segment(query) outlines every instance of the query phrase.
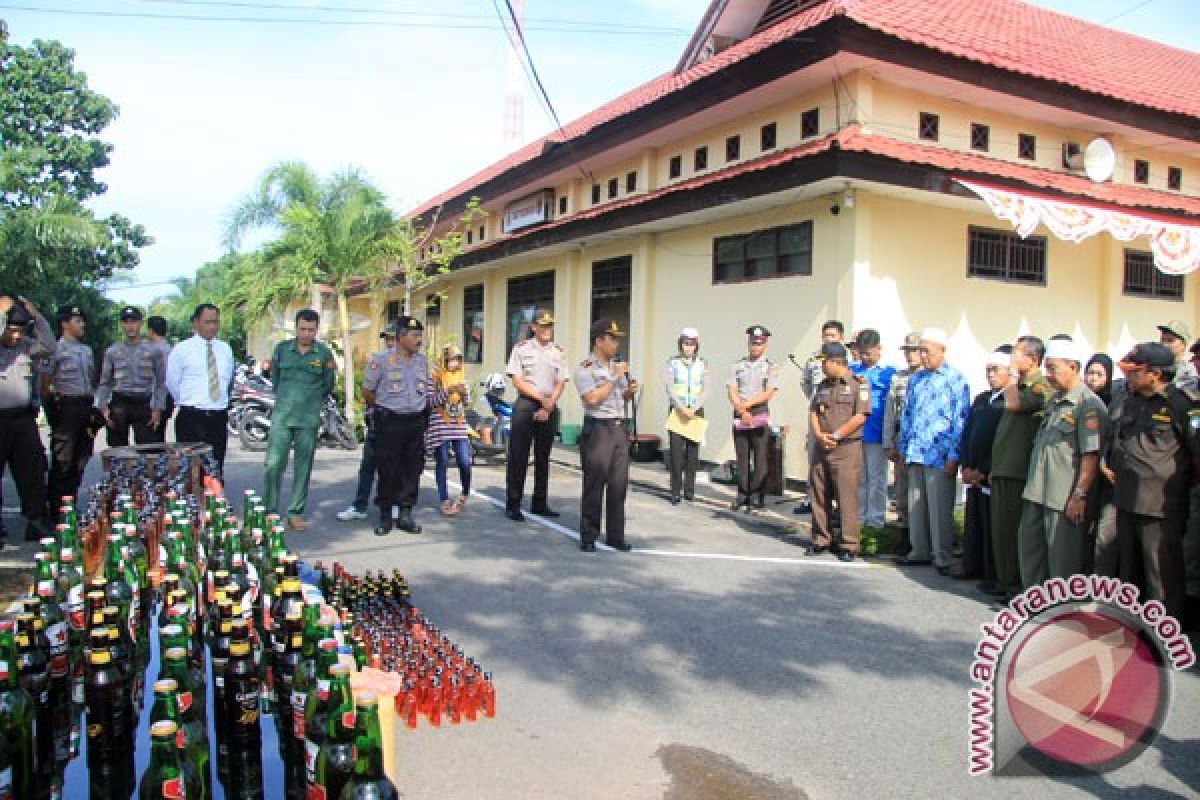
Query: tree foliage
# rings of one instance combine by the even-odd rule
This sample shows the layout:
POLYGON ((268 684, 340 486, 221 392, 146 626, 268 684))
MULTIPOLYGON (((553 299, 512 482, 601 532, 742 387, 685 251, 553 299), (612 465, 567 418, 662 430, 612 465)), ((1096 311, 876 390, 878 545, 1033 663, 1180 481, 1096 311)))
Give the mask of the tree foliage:
POLYGON ((162 316, 168 321, 168 337, 175 343, 192 335, 191 315, 196 307, 203 303, 212 303, 221 309, 221 337, 228 342, 238 358, 245 355, 247 338, 245 313, 230 299, 234 293, 234 287, 240 276, 253 271, 254 265, 260 261, 260 256, 255 253, 245 255, 233 253, 199 267, 194 278, 177 278, 172 281, 177 289, 175 294, 157 299, 151 303, 149 313, 162 316))

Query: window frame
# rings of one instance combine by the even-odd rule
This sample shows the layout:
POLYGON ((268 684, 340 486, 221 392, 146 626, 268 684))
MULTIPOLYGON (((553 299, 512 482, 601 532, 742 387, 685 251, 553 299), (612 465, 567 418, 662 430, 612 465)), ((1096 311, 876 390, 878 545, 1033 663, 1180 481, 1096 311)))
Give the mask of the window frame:
POLYGON ((1134 184, 1148 185, 1150 178, 1150 168, 1149 161, 1144 159, 1134 159, 1133 180, 1134 184))
POLYGON ((678 179, 682 173, 682 156, 677 154, 669 159, 668 166, 668 180, 678 179))
POLYGON ((801 136, 805 139, 811 138, 819 135, 820 131, 820 111, 819 106, 806 110, 801 113, 801 136))
POLYGON ((558 216, 565 216, 569 210, 569 200, 567 195, 561 195, 558 199, 558 216))
POLYGON ((602 197, 602 186, 598 183, 594 183, 591 188, 591 204, 596 205, 600 204, 602 197))
POLYGON ((694 154, 694 171, 699 172, 708 169, 708 146, 700 146, 695 149, 694 154))
POLYGON ((1018 133, 1017 152, 1017 157, 1024 160, 1036 161, 1037 153, 1037 141, 1035 135, 1026 133, 1018 133))
POLYGON ((1048 240, 1047 236, 1033 235, 1022 239, 1016 232, 971 225, 967 229, 966 278, 988 280, 1025 286, 1044 287, 1048 286, 1048 240), (1003 238, 1006 249, 1006 264, 1001 268, 972 264, 973 252, 977 235, 983 235, 1003 238), (1013 245, 1024 248, 1030 248, 1037 246, 1040 251, 1040 277, 1036 279, 1013 276, 1016 269, 1012 262, 1013 245), (986 274, 985 269, 1003 269, 1004 274, 986 274))
POLYGON ((637 189, 637 171, 635 170, 627 173, 625 177, 625 187, 626 193, 635 193, 637 189))
POLYGON ((931 112, 919 112, 918 121, 918 136, 919 140, 924 141, 938 142, 940 137, 940 119, 939 115, 931 112))
POLYGON ((1155 266, 1153 253, 1124 247, 1123 254, 1122 295, 1142 299, 1161 300, 1173 302, 1181 302, 1185 301, 1186 283, 1183 276, 1165 274, 1155 266), (1131 286, 1131 268, 1139 268, 1147 270, 1151 277, 1149 286, 1131 286), (1131 263, 1135 258, 1139 263, 1131 263), (1163 287, 1163 283, 1169 284, 1163 287))
POLYGON ((713 238, 711 274, 712 285, 735 285, 768 280, 799 277, 813 277, 814 221, 809 219, 797 223, 713 238), (783 246, 785 233, 802 232, 808 246, 804 249, 787 251, 783 246), (800 270, 783 271, 784 259, 805 257, 807 262, 800 270), (722 260, 722 251, 732 247, 740 248, 740 258, 736 260, 722 260), (730 278, 726 271, 734 264, 740 264, 740 276, 730 278), (769 262, 770 266, 765 271, 757 268, 769 262), (753 265, 754 274, 749 274, 753 265))
POLYGON ((760 151, 765 152, 774 150, 778 147, 777 129, 777 125, 774 121, 761 126, 760 131, 760 151))
POLYGON ((726 164, 740 160, 740 153, 741 147, 740 134, 734 134, 726 138, 725 143, 725 154, 726 164))
POLYGON ((511 322, 514 311, 529 309, 531 315, 537 308, 543 308, 553 313, 556 287, 556 271, 551 269, 538 272, 509 277, 505 284, 505 311, 504 322, 506 345, 506 355, 511 352, 514 346, 527 338, 531 330, 529 321, 518 324, 515 340, 511 322), (514 300, 514 288, 518 294, 514 300), (526 335, 521 337, 522 328, 526 335))
POLYGON ((990 126, 983 123, 971 123, 970 132, 970 149, 979 152, 988 152, 990 147, 990 126))
POLYGON ((485 311, 486 295, 483 283, 464 286, 463 291, 463 341, 462 348, 464 355, 464 363, 477 364, 482 364, 484 352, 486 345, 486 320, 485 311), (474 357, 472 357, 473 333, 477 328, 479 332, 478 347, 474 357), (478 315, 478 326, 473 326, 473 315, 478 315))
POLYGON ((1168 190, 1175 191, 1182 191, 1183 175, 1183 171, 1182 167, 1176 166, 1168 166, 1167 171, 1167 181, 1166 186, 1168 190))

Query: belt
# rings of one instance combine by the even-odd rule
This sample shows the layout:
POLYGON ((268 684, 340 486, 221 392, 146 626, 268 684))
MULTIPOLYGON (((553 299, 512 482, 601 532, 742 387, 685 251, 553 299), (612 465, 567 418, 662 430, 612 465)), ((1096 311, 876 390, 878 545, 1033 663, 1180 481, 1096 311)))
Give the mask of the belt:
POLYGON ((68 395, 58 394, 56 397, 57 402, 61 404, 91 404, 94 400, 94 396, 90 395, 68 395))
POLYGON ((427 411, 423 410, 412 412, 398 412, 382 407, 377 406, 374 413, 380 414, 384 417, 391 417, 403 420, 420 418, 426 416, 427 411))
POLYGON ((179 406, 179 412, 186 412, 208 417, 227 414, 227 409, 221 409, 217 410, 209 409, 201 409, 191 406, 179 406))
POLYGON ((590 420, 592 425, 619 425, 624 423, 624 418, 603 418, 588 416, 584 419, 590 420))
POLYGON ((114 391, 112 394, 112 399, 133 403, 149 403, 152 397, 148 394, 144 395, 119 392, 114 391))
POLYGON ((5 419, 11 419, 25 417, 30 417, 34 416, 34 409, 28 406, 21 406, 23 407, 0 408, 0 418, 5 419))

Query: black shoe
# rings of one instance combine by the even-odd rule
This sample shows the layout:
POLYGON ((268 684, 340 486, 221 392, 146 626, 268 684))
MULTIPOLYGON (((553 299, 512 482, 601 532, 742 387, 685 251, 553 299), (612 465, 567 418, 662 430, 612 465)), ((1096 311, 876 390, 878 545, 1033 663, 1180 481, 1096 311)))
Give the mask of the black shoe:
POLYGON ((397 529, 410 534, 420 534, 423 528, 413 520, 411 509, 402 508, 399 513, 399 518, 396 524, 397 529))
POLYGON ((895 558, 894 563, 898 566, 928 566, 933 564, 932 559, 929 558, 923 559, 912 558, 906 555, 895 558))
POLYGON ((694 502, 695 498, 694 493, 685 493, 682 498, 688 502, 694 502))
POLYGON ((855 561, 855 554, 847 551, 839 551, 837 555, 837 559, 841 562, 848 563, 855 561))
POLYGON ((793 513, 798 515, 809 514, 812 512, 812 505, 808 502, 803 502, 793 508, 793 513))
POLYGON ((672 495, 668 498, 671 505, 676 506, 680 504, 681 498, 677 495, 672 495))
POLYGON ((531 513, 548 518, 557 518, 561 516, 559 512, 554 511, 547 506, 535 506, 531 508, 531 513))
POLYGON ((632 546, 626 542, 622 542, 614 544, 606 541, 606 545, 612 549, 619 552, 629 552, 632 550, 632 546))
POLYGON ((505 511, 506 518, 516 522, 523 522, 525 519, 524 515, 520 509, 508 508, 505 511))
POLYGON ((761 510, 765 509, 765 499, 763 496, 759 496, 753 505, 756 510, 761 510))
POLYGON ((809 556, 816 556, 827 552, 829 548, 826 546, 809 544, 811 545, 806 546, 804 550, 804 555, 809 556))
POLYGON ((380 524, 374 530, 375 536, 385 536, 390 533, 394 526, 394 522, 392 516, 392 508, 381 509, 380 516, 380 524))
POLYGON ((951 567, 948 565, 944 566, 940 566, 936 567, 936 570, 939 575, 947 577, 951 576, 951 567))
POLYGON ((585 541, 580 543, 580 550, 583 552, 592 553, 596 552, 596 546, 594 542, 587 542, 585 541))

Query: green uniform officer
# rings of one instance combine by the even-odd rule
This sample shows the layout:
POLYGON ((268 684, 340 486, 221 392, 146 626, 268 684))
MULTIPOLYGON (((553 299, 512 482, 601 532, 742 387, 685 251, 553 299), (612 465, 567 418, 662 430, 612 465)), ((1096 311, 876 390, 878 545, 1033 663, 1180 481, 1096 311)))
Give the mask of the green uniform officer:
POLYGON ((991 500, 992 545, 996 574, 997 591, 1014 594, 1022 588, 1017 543, 1023 504, 1022 497, 1028 472, 1033 441, 1044 414, 1045 404, 1053 392, 1040 369, 1046 349, 1041 339, 1033 336, 1022 336, 1014 343, 1011 369, 1017 373, 1017 382, 1004 389, 1005 411, 998 425, 993 443, 991 472, 989 478, 992 491, 991 500))
POLYGON ((1065 578, 1084 572, 1088 559, 1088 542, 1083 526, 1087 495, 1099 472, 1099 456, 1109 428, 1107 407, 1082 381, 1081 371, 1086 358, 1076 343, 1066 340, 1051 341, 1046 353, 1046 369, 1049 382, 1055 390, 1034 440, 1023 498, 1025 502, 1018 534, 1018 549, 1021 577, 1024 587, 1038 585, 1052 577, 1065 578))
POLYGON ((276 397, 266 458, 265 504, 269 510, 278 511, 281 483, 290 452, 294 449, 293 484, 287 515, 288 526, 295 531, 307 528, 303 516, 317 441, 322 406, 326 397, 333 391, 336 377, 336 365, 331 350, 316 339, 320 316, 312 309, 304 309, 296 314, 296 338, 277 344, 269 366, 276 397))

